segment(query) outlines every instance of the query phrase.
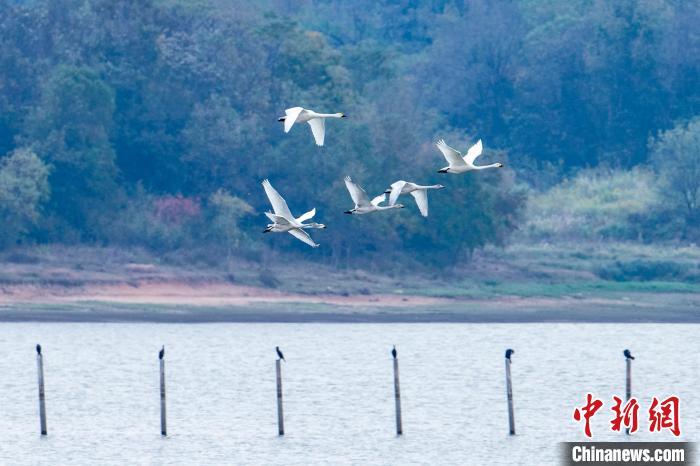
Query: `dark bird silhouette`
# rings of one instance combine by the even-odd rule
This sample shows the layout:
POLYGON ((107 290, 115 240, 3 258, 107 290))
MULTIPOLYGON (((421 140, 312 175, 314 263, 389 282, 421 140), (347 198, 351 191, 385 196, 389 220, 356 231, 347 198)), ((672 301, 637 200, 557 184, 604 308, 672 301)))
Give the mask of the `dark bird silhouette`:
POLYGON ((158 354, 159 360, 162 360, 164 357, 165 350, 164 349, 164 345, 163 345, 158 354))
POLYGON ((276 351, 279 359, 286 361, 283 354, 280 349, 279 346, 276 346, 276 351))
POLYGON ((635 359, 631 354, 630 350, 629 349, 625 349, 623 352, 624 355, 626 359, 630 359, 634 360, 635 359))
POLYGON ((395 345, 394 345, 392 350, 391 352, 393 359, 396 359, 397 357, 397 351, 395 345))
POLYGON ((40 344, 37 344, 36 346, 36 350, 37 354, 41 355, 42 353, 42 349, 40 344))
POLYGON ((505 358, 509 360, 511 359, 511 355, 515 353, 516 352, 512 349, 507 349, 505 353, 505 358))

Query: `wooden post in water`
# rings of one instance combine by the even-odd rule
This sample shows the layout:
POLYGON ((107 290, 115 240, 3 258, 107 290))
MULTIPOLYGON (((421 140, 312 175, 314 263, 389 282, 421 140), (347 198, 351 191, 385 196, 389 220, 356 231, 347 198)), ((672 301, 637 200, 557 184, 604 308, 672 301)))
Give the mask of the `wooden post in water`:
POLYGON ((159 352, 160 380, 160 410, 161 432, 161 436, 167 436, 166 407, 166 399, 165 376, 165 370, 164 349, 164 345, 159 352))
POLYGON ((401 436, 403 432, 402 425, 401 400, 400 393, 399 368, 397 354, 395 345, 392 350, 393 361, 394 381, 395 403, 396 430, 397 436, 401 436))
POLYGON ((631 364, 632 359, 630 358, 626 358, 626 400, 629 400, 631 397, 631 391, 632 393, 631 384, 631 364))
MULTIPOLYGON (((625 357, 626 365, 626 392, 625 390, 626 397, 626 401, 630 401, 632 391, 631 380, 631 367, 632 363, 631 361, 635 359, 631 354, 630 349, 625 349, 623 353, 625 357)), ((627 428, 625 433, 629 434, 630 432, 629 428, 627 428)))
POLYGON ((283 403, 282 387, 281 370, 281 359, 276 359, 276 375, 277 397, 277 406, 278 428, 278 435, 283 437, 284 433, 284 426, 283 403))
POLYGON ((510 367, 511 365, 511 355, 514 354, 514 350, 510 349, 507 349, 505 355, 506 386, 507 390, 508 415, 509 421, 509 431, 510 435, 515 435, 514 413, 512 388, 511 371, 510 367))
POLYGON ((45 400, 44 376, 43 367, 43 358, 41 345, 37 344, 36 347, 37 356, 38 378, 39 403, 41 435, 46 436, 47 432, 45 400))

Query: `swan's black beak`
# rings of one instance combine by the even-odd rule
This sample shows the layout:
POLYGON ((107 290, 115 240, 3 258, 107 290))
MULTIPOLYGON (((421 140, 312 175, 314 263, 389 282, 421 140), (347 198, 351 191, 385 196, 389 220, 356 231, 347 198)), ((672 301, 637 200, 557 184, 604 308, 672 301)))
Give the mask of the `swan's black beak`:
POLYGON ((348 116, 348 115, 343 113, 341 117, 342 118, 347 118, 348 116))
POLYGON ((277 121, 280 122, 284 122, 286 117, 279 117, 277 121))
POLYGON ((263 229, 263 233, 269 233, 271 230, 271 228, 267 227, 269 228, 266 228, 264 231, 263 229))
POLYGON ((443 168, 439 170, 438 169, 437 173, 447 173, 447 172, 449 168, 443 168))
POLYGON ((392 190, 388 189, 384 191, 384 194, 389 194, 392 192, 390 191, 392 190))
POLYGON ((350 210, 343 212, 346 214, 350 214, 354 213, 350 210))

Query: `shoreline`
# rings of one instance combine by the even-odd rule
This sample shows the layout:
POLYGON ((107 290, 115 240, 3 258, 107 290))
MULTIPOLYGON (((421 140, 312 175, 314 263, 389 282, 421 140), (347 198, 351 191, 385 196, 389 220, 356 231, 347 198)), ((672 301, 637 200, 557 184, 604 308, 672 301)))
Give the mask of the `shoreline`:
POLYGON ((107 303, 91 303, 93 304, 66 307, 40 306, 12 306, 0 308, 0 323, 27 322, 64 323, 180 323, 188 324, 207 323, 426 323, 574 323, 613 323, 700 324, 700 310, 687 310, 672 312, 660 312, 656 309, 572 309, 556 311, 545 309, 488 309, 482 310, 449 308, 439 309, 420 309, 410 310, 389 308, 381 309, 321 309, 309 311, 300 306, 278 309, 263 307, 242 308, 238 307, 175 307, 167 306, 143 309, 131 306, 124 307, 111 305, 107 303))
POLYGON ((444 297, 405 293, 362 294, 296 293, 274 289, 218 282, 199 283, 167 281, 131 283, 97 284, 72 287, 28 285, 6 285, 0 288, 0 322, 87 322, 98 323, 121 322, 168 323, 493 323, 700 323, 700 293, 640 293, 572 295, 554 297, 534 296, 444 297))

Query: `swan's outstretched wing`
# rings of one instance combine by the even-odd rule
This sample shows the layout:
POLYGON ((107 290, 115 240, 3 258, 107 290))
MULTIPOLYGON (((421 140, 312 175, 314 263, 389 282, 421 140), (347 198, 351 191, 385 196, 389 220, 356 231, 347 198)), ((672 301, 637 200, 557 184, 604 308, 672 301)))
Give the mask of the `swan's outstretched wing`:
POLYGON ((281 226, 286 226, 291 225, 289 221, 285 218, 281 216, 274 214, 270 212, 265 212, 265 215, 273 222, 281 226))
POLYGON ((304 109, 301 107, 295 107, 284 110, 286 115, 284 122, 284 130, 287 134, 296 121, 299 115, 304 109))
POLYGON ((371 204, 375 206, 377 206, 383 202, 384 202, 386 198, 386 194, 384 193, 382 193, 371 200, 371 204))
POLYGON ((301 229, 296 228, 289 230, 289 233, 296 238, 311 246, 315 248, 320 246, 316 243, 315 243, 311 237, 307 233, 301 229))
POLYGON ((265 190, 267 196, 270 201, 273 208, 275 214, 287 218, 289 221, 295 217, 291 213, 284 199, 280 195, 272 186, 267 179, 262 182, 262 184, 265 190))
POLYGON ((410 193, 414 198, 419 209, 421 213, 424 217, 428 217, 428 205, 427 190, 419 189, 410 193))
POLYGON ((479 157, 482 154, 483 150, 482 140, 480 139, 472 146, 471 146, 464 158, 464 161, 468 164, 473 164, 478 156, 479 157))
POLYGON ((370 205, 369 199, 366 193, 360 186, 353 182, 349 176, 346 176, 345 181, 346 187, 348 190, 355 205, 359 207, 365 207, 370 205))
POLYGON ((325 137, 325 118, 314 118, 310 120, 309 119, 308 123, 311 127, 312 132, 315 139, 316 144, 319 146, 323 146, 325 137))
POLYGON ((316 213, 316 211, 314 207, 313 209, 303 214, 295 220, 298 222, 301 223, 314 217, 316 213))
POLYGON ((391 191, 389 199, 389 205, 395 205, 397 201, 406 182, 401 180, 396 182, 391 185, 391 191))
POLYGON ((436 145, 446 159, 450 166, 462 166, 466 165, 464 160, 462 157, 460 152, 447 145, 445 141, 442 139, 436 143, 436 145))

